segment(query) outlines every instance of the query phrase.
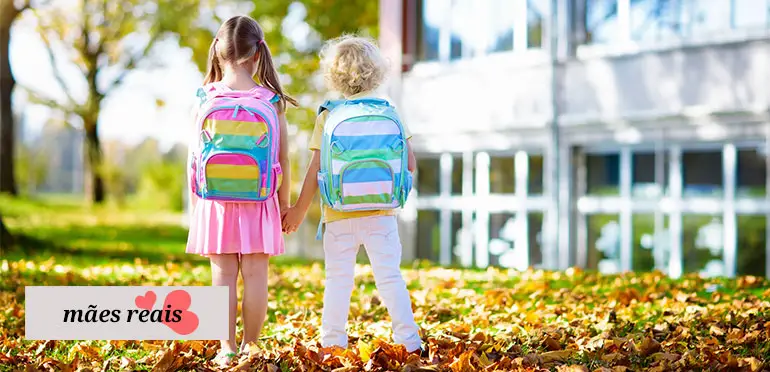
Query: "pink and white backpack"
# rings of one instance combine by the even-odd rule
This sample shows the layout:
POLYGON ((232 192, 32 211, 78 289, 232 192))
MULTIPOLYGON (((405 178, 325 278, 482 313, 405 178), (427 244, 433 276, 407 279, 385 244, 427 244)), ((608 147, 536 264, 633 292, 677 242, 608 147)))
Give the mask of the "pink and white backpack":
POLYGON ((241 202, 262 202, 273 196, 281 182, 281 169, 279 160, 280 128, 277 112, 273 104, 279 97, 267 88, 256 87, 248 91, 234 91, 220 83, 211 83, 199 89, 198 96, 201 100, 197 126, 200 133, 198 144, 192 155, 191 183, 192 191, 202 199, 241 202))

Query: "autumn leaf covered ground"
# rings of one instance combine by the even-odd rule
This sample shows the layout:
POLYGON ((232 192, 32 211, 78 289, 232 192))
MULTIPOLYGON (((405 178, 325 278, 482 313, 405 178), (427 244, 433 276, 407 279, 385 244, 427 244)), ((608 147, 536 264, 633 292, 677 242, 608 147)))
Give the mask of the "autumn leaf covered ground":
MULTIPOLYGON (((350 371, 462 371, 557 370, 561 371, 684 370, 770 370, 770 283, 763 278, 703 279, 693 275, 674 281, 657 272, 608 276, 573 269, 563 272, 449 269, 418 263, 403 270, 414 301, 415 314, 431 347, 431 356, 422 360, 389 343, 389 320, 385 309, 379 302, 369 266, 357 267, 357 286, 351 311, 351 347, 347 350, 322 350, 317 343, 323 287, 323 264, 281 258, 271 267, 269 317, 261 343, 234 363, 231 368, 265 371, 323 370, 350 371)), ((0 211, 21 245, 34 254, 12 251, 0 259, 0 370, 216 370, 210 361, 218 343, 211 341, 166 342, 82 341, 78 342, 30 341, 24 340, 24 285, 208 285, 210 272, 206 261, 183 254, 185 231, 178 226, 179 215, 116 210, 111 208, 89 209, 72 203, 21 201, 0 197, 0 211)))

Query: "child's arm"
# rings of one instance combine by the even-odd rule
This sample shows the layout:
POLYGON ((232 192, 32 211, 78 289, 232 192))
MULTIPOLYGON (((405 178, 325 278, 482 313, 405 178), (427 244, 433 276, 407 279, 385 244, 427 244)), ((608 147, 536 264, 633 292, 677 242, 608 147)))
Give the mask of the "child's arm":
POLYGON ((314 149, 312 158, 307 170, 301 191, 298 199, 296 203, 289 211, 284 218, 283 223, 284 232, 290 233, 296 231, 304 218, 309 208, 318 189, 318 184, 317 175, 320 168, 320 151, 314 149))
POLYGON ((279 160, 282 171, 282 182, 278 190, 279 206, 283 214, 287 210, 290 205, 291 193, 291 164, 289 156, 289 149, 287 127, 287 122, 285 113, 281 113, 279 116, 280 130, 280 149, 279 160))
POLYGON ((413 148, 411 144, 411 139, 407 139, 408 160, 408 170, 411 172, 415 172, 417 167, 417 163, 415 155, 413 151, 413 148))

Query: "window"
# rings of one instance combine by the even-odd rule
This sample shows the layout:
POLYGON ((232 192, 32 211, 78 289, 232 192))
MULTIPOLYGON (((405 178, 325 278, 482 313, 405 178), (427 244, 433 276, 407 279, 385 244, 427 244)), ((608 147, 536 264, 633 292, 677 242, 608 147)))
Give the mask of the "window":
POLYGON ((589 194, 608 195, 619 195, 620 172, 619 154, 591 154, 586 156, 587 174, 587 190, 589 194))
POLYGON ((463 160, 462 156, 455 156, 453 159, 453 164, 451 178, 451 195, 462 195, 463 191, 463 177, 464 167, 463 160))
POLYGON ((518 223, 516 215, 509 213, 494 213, 489 216, 488 232, 490 240, 489 245, 489 263, 493 266, 500 266, 508 268, 516 268, 526 261, 527 252, 515 249, 515 244, 516 240, 521 238, 518 228, 518 223))
POLYGON ((730 20, 730 10, 731 6, 730 1, 720 0, 690 0, 686 2, 684 12, 686 18, 690 20, 688 30, 686 30, 685 35, 694 35, 708 33, 716 31, 731 29, 730 20))
POLYGON ((770 1, 766 0, 586 0, 585 14, 586 44, 607 44, 628 39, 639 42, 654 42, 716 33, 725 30, 745 28, 769 27, 770 1), (622 14, 623 4, 627 4, 629 13, 626 15, 622 14))
POLYGON ((416 253, 417 258, 434 261, 438 261, 440 250, 440 225, 439 223, 440 213, 437 211, 420 210, 417 214, 416 253))
POLYGON ((527 44, 528 48, 543 48, 544 24, 547 20, 545 17, 549 14, 549 0, 527 0, 527 44))
POLYGON ((543 37, 551 0, 421 0, 416 7, 421 24, 418 28, 419 48, 417 55, 418 59, 423 61, 452 60, 474 57, 491 53, 544 47, 543 37), (523 40, 514 40, 515 35, 523 40))
POLYGON ((463 224, 463 217, 461 212, 451 212, 451 237, 450 241, 452 252, 451 256, 452 258, 452 264, 458 264, 462 262, 461 257, 465 247, 464 246, 467 241, 472 241, 472 232, 471 230, 472 226, 464 227, 463 224))
POLYGON ((539 195, 543 193, 544 185, 544 160, 543 155, 537 155, 529 154, 528 160, 529 164, 528 189, 528 195, 539 195))
POLYGON ((700 151, 684 152, 682 155, 683 191, 685 196, 718 196, 722 194, 723 190, 723 159, 721 151, 717 150, 715 151, 700 151))
POLYGON ((639 152, 632 155, 632 193, 633 197, 652 198, 662 196, 666 187, 668 180, 668 158, 664 152, 659 155, 649 152, 639 152), (661 159, 657 159, 658 155, 661 159))
POLYGON ((764 197, 766 188, 766 178, 767 170, 766 165, 767 159, 765 155, 756 150, 746 149, 739 149, 737 155, 736 196, 741 197, 764 197))
POLYGON ((424 0, 419 2, 419 11, 422 15, 419 51, 418 58, 424 61, 439 60, 440 31, 442 24, 446 21, 449 8, 449 2, 442 0, 424 0))
POLYGON ((440 161, 436 158, 417 158, 417 167, 416 178, 417 176, 416 188, 419 193, 424 196, 433 195, 438 195, 440 192, 440 161))
POLYGON ((632 231, 633 235, 632 248, 632 269, 636 271, 646 271, 659 270, 665 273, 668 269, 670 254, 670 236, 668 230, 668 215, 662 215, 656 216, 652 214, 634 214, 632 218, 632 231))
POLYGON ((636 0, 631 2, 630 7, 630 16, 631 38, 636 41, 657 41, 675 38, 681 35, 682 25, 684 19, 683 14, 682 4, 680 0, 636 0))
POLYGON ((486 32, 486 52, 490 53, 495 52, 512 51, 514 44, 514 30, 513 26, 515 18, 516 7, 514 1, 506 0, 487 0, 490 5, 487 10, 489 17, 488 26, 488 32, 486 32))
POLYGON ((473 0, 453 0, 451 5, 450 28, 450 60, 473 56, 474 35, 475 31, 482 23, 479 22, 480 15, 478 10, 478 6, 474 7, 473 0))
POLYGON ((528 218, 529 250, 529 266, 534 267, 541 267, 543 260, 542 244, 543 212, 535 212, 533 213, 529 213, 527 217, 528 218))
POLYGON ((750 275, 761 276, 770 275, 770 273, 765 273, 766 253, 766 216, 737 216, 737 223, 737 274, 740 275, 750 275))
POLYGON ((698 273, 707 277, 720 276, 725 274, 725 267, 722 259, 724 246, 723 235, 724 231, 721 217, 717 216, 686 215, 682 217, 682 247, 683 267, 685 273, 698 273))
POLYGON ((490 160, 490 193, 495 194, 515 194, 515 162, 513 156, 492 156, 490 160))
POLYGON ((609 43, 620 34, 620 29, 617 14, 617 0, 586 0, 585 24, 586 30, 586 42, 590 44, 605 44, 609 43))
POLYGON ((587 241, 588 247, 587 268, 590 270, 597 270, 603 273, 617 273, 620 269, 620 232, 619 217, 616 215, 589 215, 586 222, 588 227, 587 241))

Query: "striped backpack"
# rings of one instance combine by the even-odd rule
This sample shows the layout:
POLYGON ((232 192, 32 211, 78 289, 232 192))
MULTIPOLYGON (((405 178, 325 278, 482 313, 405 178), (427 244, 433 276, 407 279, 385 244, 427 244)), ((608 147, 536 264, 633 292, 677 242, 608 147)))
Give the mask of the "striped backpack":
POLYGON ((384 210, 402 208, 412 187, 412 176, 408 169, 408 155, 406 138, 402 124, 396 111, 386 100, 373 98, 363 98, 350 100, 327 101, 319 109, 319 114, 325 110, 329 111, 324 127, 321 148, 321 163, 318 180, 322 203, 338 211, 384 210))
POLYGON ((277 113, 272 103, 278 97, 271 91, 260 86, 248 91, 234 91, 219 83, 212 83, 199 89, 198 93, 201 103, 197 125, 200 135, 197 149, 193 152, 190 184, 194 193, 203 199, 222 201, 245 202, 262 202, 273 196, 281 180, 281 171, 279 159, 280 129, 277 113))

